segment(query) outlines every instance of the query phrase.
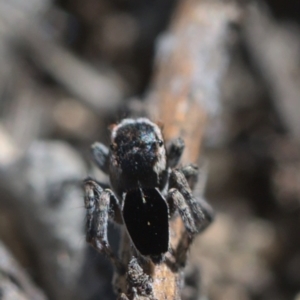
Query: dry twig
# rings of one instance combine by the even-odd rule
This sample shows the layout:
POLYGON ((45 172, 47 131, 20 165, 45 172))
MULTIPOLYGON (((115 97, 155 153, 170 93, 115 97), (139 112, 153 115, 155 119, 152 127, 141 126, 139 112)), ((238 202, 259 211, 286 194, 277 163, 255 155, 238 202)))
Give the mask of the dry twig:
MULTIPOLYGON (((203 1, 189 0, 180 2, 168 32, 159 42, 156 64, 157 68, 156 75, 147 97, 147 104, 151 119, 162 122, 164 127, 164 133, 166 141, 179 136, 184 137, 186 148, 182 161, 183 164, 197 162, 199 154, 207 117, 217 112, 219 105, 219 93, 220 83, 229 59, 227 48, 230 35, 229 24, 236 21, 239 15, 237 7, 231 3, 223 3, 219 1, 203 1)), ((154 282, 153 289, 155 299, 177 300, 181 298, 182 276, 181 270, 173 270, 165 263, 154 266, 153 275, 154 282)), ((171 221, 171 245, 174 250, 181 241, 185 231, 181 219, 177 218, 171 221)))

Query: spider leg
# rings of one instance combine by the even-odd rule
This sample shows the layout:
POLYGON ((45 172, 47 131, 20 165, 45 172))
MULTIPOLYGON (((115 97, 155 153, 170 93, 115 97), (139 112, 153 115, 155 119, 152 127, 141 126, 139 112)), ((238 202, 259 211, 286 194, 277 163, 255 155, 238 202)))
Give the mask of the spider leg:
POLYGON ((183 139, 179 137, 171 141, 167 148, 167 163, 168 167, 173 168, 177 165, 181 157, 184 150, 185 145, 183 139))
POLYGON ((172 210, 171 214, 177 209, 182 219, 186 229, 190 235, 194 235, 197 231, 193 216, 190 208, 186 202, 184 197, 182 195, 176 188, 171 188, 173 189, 170 189, 167 196, 167 200, 172 208, 172 210))
POLYGON ((93 160, 98 167, 105 173, 108 174, 109 172, 109 150, 104 144, 97 142, 95 142, 91 147, 91 151, 93 160))
POLYGON ((196 185, 197 184, 198 184, 199 173, 199 169, 197 165, 195 164, 188 164, 188 165, 181 167, 180 170, 182 172, 186 179, 188 183, 190 188, 193 190, 196 185))
POLYGON ((177 209, 182 219, 186 229, 186 232, 182 236, 177 246, 174 250, 174 255, 176 263, 172 266, 176 268, 175 269, 183 267, 186 261, 187 251, 195 235, 202 231, 213 221, 214 215, 213 209, 211 207, 203 198, 195 198, 192 193, 190 186, 183 172, 179 170, 173 169, 171 172, 169 179, 169 185, 170 189, 168 195, 168 200, 172 209, 171 212, 173 212, 177 209))
MULTIPOLYGON (((184 215, 183 221, 189 220, 189 212, 192 217, 194 221, 197 234, 202 231, 212 222, 214 218, 214 214, 213 210, 209 204, 202 198, 198 199, 195 198, 184 175, 181 171, 173 169, 171 172, 169 180, 169 185, 173 194, 176 194, 176 199, 180 203, 185 202, 189 209, 189 210, 185 209, 186 213, 184 215), (178 193, 175 193, 173 189, 177 189, 178 193), (180 193, 183 199, 177 194, 180 193)), ((189 232, 189 223, 185 223, 186 227, 189 232)))
POLYGON ((87 242, 91 244, 98 252, 103 253, 109 257, 115 266, 119 273, 123 273, 125 269, 124 266, 112 250, 109 243, 107 235, 108 227, 108 222, 109 218, 115 218, 120 214, 119 209, 118 201, 111 190, 107 189, 103 190, 97 182, 89 178, 84 181, 84 187, 85 195, 84 199, 86 211, 86 238, 87 242))

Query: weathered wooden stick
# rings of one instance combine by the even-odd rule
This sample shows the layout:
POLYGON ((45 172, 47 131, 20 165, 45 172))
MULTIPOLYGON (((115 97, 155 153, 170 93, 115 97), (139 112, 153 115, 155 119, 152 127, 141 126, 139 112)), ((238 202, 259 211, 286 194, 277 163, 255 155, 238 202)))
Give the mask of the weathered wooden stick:
MULTIPOLYGON (((163 132, 166 140, 180 136, 185 140, 186 148, 181 162, 184 164, 198 161, 207 118, 212 115, 217 113, 220 105, 219 100, 220 83, 228 65, 229 57, 228 48, 231 34, 229 25, 239 20, 239 8, 233 2, 193 0, 183 0, 179 3, 169 30, 159 41, 156 62, 156 72, 146 100, 151 119, 162 122, 164 128, 163 132)), ((181 270, 171 270, 165 262, 154 267, 154 295, 156 299, 175 300, 180 299, 183 276, 181 270)), ((174 250, 184 234, 185 230, 180 218, 175 218, 171 223, 171 245, 174 250)))

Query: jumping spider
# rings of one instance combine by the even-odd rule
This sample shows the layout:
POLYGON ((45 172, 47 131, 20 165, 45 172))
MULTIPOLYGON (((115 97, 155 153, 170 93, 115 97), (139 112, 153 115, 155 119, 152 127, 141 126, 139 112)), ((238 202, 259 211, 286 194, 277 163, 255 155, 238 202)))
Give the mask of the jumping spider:
POLYGON ((93 158, 98 167, 109 175, 112 189, 103 189, 97 181, 90 178, 85 179, 85 206, 87 210, 87 241, 93 245, 97 250, 106 254, 113 260, 119 271, 125 268, 111 250, 107 237, 107 225, 109 218, 120 224, 125 225, 137 255, 150 258, 155 264, 163 260, 165 254, 169 249, 169 217, 178 211, 188 233, 191 238, 209 224, 213 218, 210 207, 204 200, 198 201, 193 195, 188 182, 194 182, 198 174, 197 167, 190 165, 175 170, 184 148, 183 140, 179 138, 173 141, 166 148, 160 127, 146 118, 124 119, 119 124, 112 127, 110 149, 100 143, 95 143, 92 147, 93 158))

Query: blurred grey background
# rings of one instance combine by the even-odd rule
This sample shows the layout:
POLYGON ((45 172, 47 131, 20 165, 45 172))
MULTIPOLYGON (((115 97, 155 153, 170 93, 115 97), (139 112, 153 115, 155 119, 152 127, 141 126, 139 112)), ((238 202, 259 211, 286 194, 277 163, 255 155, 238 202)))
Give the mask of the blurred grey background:
MULTIPOLYGON (((170 21, 179 1, 165 0, 26 0, 0 0, 0 300, 31 299, 75 300, 116 299, 111 287, 112 269, 110 263, 85 243, 84 226, 85 213, 80 181, 88 175, 93 175, 104 182, 108 179, 90 163, 89 145, 97 140, 108 143, 108 125, 126 116, 128 107, 143 98, 151 83, 158 40, 168 30, 170 21)), ((206 5, 205 10, 212 21, 218 14, 209 16, 210 11, 232 8, 238 10, 239 21, 226 24, 230 27, 228 56, 226 72, 216 91, 219 96, 216 108, 210 113, 202 156, 209 164, 206 197, 217 211, 217 220, 193 245, 185 272, 186 285, 182 292, 182 299, 239 300, 300 300, 300 33, 300 2, 296 0, 283 1, 243 1, 199 0, 199 5, 206 5)), ((116 249, 118 244, 118 230, 111 225, 110 238, 116 249)))

